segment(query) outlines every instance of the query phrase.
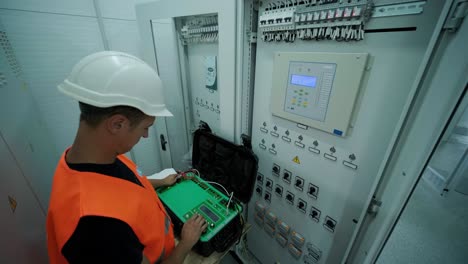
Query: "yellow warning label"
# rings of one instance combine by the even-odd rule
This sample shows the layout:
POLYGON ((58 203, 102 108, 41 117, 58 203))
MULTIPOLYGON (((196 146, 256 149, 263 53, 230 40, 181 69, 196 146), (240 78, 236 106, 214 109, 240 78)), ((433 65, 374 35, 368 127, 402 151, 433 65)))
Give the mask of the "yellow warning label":
POLYGON ((295 156, 292 161, 298 164, 300 164, 300 161, 298 156, 295 156))
POLYGON ((8 195, 9 203, 13 213, 15 212, 17 206, 17 202, 13 197, 9 196, 8 195))

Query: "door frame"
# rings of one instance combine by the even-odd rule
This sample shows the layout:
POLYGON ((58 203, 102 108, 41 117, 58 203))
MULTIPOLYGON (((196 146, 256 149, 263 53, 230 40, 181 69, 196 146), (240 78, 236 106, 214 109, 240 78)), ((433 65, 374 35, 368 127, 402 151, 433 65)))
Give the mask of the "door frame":
POLYGON ((424 66, 420 70, 420 80, 415 83, 414 97, 407 104, 408 110, 407 115, 402 117, 401 124, 391 155, 387 163, 387 167, 378 185, 374 196, 376 201, 381 203, 377 216, 367 215, 350 252, 347 263, 374 263, 379 256, 404 209, 436 147, 443 138, 443 134, 462 99, 468 79, 466 75, 467 69, 468 54, 459 54, 468 41, 468 19, 465 20, 457 32, 453 33, 444 30, 444 25, 449 13, 453 1, 447 1, 435 29, 434 34, 426 54, 424 66))

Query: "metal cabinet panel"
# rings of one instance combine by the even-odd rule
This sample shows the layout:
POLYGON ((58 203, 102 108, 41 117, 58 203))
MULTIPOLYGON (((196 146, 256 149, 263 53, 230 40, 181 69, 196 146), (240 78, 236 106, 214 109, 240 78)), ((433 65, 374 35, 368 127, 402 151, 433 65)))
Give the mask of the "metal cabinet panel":
POLYGON ((45 227, 45 216, 41 209, 38 201, 31 190, 28 180, 25 178, 9 148, 2 137, 0 140, 0 166, 1 170, 0 191, 0 234, 0 263, 47 263, 47 257, 45 227), (10 198, 15 200, 11 200, 12 205, 10 207, 10 198))

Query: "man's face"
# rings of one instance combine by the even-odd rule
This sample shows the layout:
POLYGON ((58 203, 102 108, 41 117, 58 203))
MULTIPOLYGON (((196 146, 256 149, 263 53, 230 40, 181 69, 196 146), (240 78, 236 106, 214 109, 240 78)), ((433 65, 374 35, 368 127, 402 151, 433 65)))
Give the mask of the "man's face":
POLYGON ((129 121, 123 128, 121 134, 121 145, 119 150, 119 154, 125 153, 131 150, 139 141, 141 137, 146 138, 148 137, 149 129, 155 122, 155 117, 147 116, 142 121, 137 124, 130 126, 129 121))

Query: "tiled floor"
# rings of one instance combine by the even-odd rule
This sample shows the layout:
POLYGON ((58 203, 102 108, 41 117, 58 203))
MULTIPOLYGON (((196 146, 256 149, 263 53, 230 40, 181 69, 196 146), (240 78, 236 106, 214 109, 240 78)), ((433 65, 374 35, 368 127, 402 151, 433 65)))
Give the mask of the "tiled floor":
POLYGON ((420 264, 445 263, 449 264, 468 263, 468 196, 452 191, 446 198, 439 195, 423 181, 420 182, 389 239, 377 262, 379 264, 394 264, 403 263, 420 264))

